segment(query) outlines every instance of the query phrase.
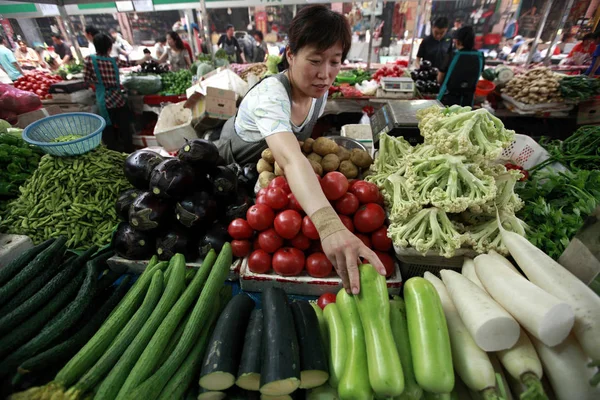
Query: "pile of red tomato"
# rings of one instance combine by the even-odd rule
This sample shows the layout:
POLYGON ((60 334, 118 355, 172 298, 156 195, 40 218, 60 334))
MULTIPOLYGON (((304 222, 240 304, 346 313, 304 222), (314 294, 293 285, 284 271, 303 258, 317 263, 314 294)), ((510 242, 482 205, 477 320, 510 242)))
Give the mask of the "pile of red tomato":
MULTIPOLYGON (((323 252, 317 230, 292 193, 286 179, 281 176, 272 180, 268 187, 260 190, 257 195, 256 204, 249 208, 245 219, 239 218, 232 221, 228 228, 228 233, 233 239, 231 243, 234 256, 242 258, 248 256, 248 268, 255 273, 268 273, 272 268, 275 273, 284 276, 298 276, 305 270, 311 277, 322 278, 332 275, 334 268, 323 252)), ((376 185, 362 180, 348 181, 344 175, 338 172, 331 172, 319 179, 324 193, 338 214, 343 224, 369 247, 374 250, 386 268, 388 278, 394 272, 394 259, 389 253, 392 248, 392 242, 387 236, 387 227, 384 223, 386 218, 381 195, 376 185)))
POLYGON ((35 93, 41 99, 51 99, 52 95, 48 94, 49 89, 52 84, 62 81, 63 80, 59 76, 50 74, 46 72, 34 70, 26 73, 14 82, 14 87, 18 89, 35 93))
POLYGON ((382 77, 401 77, 405 76, 405 68, 397 64, 395 65, 385 66, 377 70, 373 75, 373 79, 379 82, 382 77))

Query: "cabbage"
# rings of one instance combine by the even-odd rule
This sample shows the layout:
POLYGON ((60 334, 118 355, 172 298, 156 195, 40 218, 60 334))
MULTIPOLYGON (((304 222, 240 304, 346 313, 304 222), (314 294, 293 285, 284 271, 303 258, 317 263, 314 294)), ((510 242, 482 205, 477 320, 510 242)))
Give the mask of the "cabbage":
POLYGON ((200 78, 205 75, 214 70, 214 68, 211 64, 203 62, 198 64, 197 69, 196 75, 199 79, 200 78))
POLYGON ((12 127, 11 124, 4 120, 0 119, 0 133, 6 133, 8 129, 12 127))

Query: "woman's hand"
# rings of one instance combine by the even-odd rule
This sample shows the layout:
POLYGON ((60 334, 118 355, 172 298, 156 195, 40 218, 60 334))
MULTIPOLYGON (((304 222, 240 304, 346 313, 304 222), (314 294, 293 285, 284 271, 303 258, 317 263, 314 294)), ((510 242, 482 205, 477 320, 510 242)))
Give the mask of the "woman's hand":
POLYGON ((385 276, 386 272, 385 268, 375 253, 365 245, 361 240, 348 230, 344 229, 328 236, 322 242, 322 247, 325 254, 332 263, 338 274, 342 280, 344 287, 348 293, 358 294, 360 290, 360 285, 358 265, 362 263, 359 258, 361 257, 368 261, 381 275, 385 276))

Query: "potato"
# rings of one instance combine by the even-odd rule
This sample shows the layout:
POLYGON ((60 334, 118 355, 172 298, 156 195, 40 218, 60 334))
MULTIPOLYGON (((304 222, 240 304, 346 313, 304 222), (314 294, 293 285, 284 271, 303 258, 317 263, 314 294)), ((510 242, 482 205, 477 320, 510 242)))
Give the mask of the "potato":
POLYGON ((348 151, 345 147, 341 146, 339 146, 339 148, 336 154, 338 157, 340 161, 350 160, 350 151, 348 151))
POLYGON ((333 154, 328 154, 321 160, 321 164, 323 168, 324 172, 329 172, 336 171, 338 168, 340 164, 340 160, 337 155, 333 154))
POLYGON ((341 172, 346 178, 351 179, 356 178, 358 175, 358 169, 352 162, 348 160, 345 160, 340 163, 339 168, 339 172, 341 172))
POLYGON ((298 141, 298 142, 300 149, 302 149, 304 142, 302 141, 298 141))
POLYGON ((263 158, 261 158, 257 163, 257 171, 259 174, 266 171, 267 172, 273 172, 274 170, 273 165, 267 161, 263 158))
POLYGON ((259 184, 261 188, 266 188, 269 184, 276 176, 273 172, 265 171, 263 171, 263 172, 259 174, 259 184))
POLYGON ((264 150, 261 155, 262 159, 263 159, 269 163, 272 164, 276 163, 273 155, 270 149, 268 149, 268 148, 264 150))
POLYGON ((312 160, 318 163, 321 163, 322 157, 319 155, 313 152, 314 153, 311 153, 306 157, 310 160, 312 160))
POLYGON ((318 163, 312 160, 309 160, 310 163, 315 173, 322 177, 323 174, 323 169, 320 163, 318 163))
POLYGON ((325 137, 319 137, 313 144, 313 151, 321 156, 325 156, 329 154, 334 154, 338 152, 339 146, 332 140, 325 137))
POLYGON ((284 176, 284 172, 275 161, 274 167, 275 175, 278 176, 284 176))
POLYGON ((373 159, 371 157, 366 151, 358 149, 352 149, 351 154, 350 160, 358 167, 363 168, 367 168, 373 163, 373 159))
POLYGON ((313 144, 315 141, 315 140, 311 138, 307 138, 309 139, 305 140, 302 146, 302 151, 306 154, 310 154, 313 150, 312 151, 313 144))

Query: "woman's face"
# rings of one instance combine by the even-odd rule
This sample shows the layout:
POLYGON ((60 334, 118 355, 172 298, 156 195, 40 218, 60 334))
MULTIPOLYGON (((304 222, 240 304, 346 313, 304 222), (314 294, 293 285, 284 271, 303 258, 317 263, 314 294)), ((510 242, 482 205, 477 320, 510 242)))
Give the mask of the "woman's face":
POLYGON ((291 54, 289 48, 286 52, 287 59, 290 66, 289 71, 292 77, 292 81, 297 88, 307 96, 315 98, 322 97, 328 90, 341 68, 342 56, 342 45, 339 43, 320 53, 314 46, 306 46, 300 49, 296 54, 291 54))
POLYGON ((27 45, 23 42, 19 42, 18 44, 21 51, 25 52, 27 49, 27 45))
POLYGON ((176 44, 172 37, 169 35, 167 35, 167 42, 170 48, 174 49, 175 48, 175 44, 176 44))

